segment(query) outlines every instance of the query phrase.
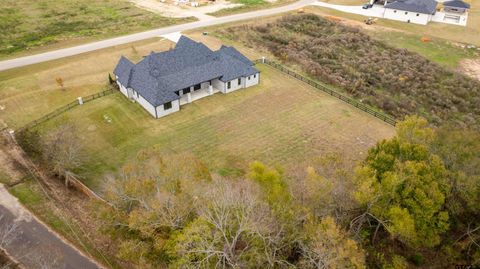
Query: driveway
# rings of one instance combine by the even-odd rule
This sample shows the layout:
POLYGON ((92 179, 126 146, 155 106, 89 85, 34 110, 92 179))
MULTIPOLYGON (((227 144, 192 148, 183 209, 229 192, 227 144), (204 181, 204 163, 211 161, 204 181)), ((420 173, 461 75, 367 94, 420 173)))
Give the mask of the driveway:
POLYGON ((85 256, 78 250, 61 239, 57 234, 50 230, 19 203, 18 200, 9 193, 1 183, 0 185, 0 233, 5 234, 5 228, 16 226, 13 233, 9 233, 12 240, 5 246, 6 251, 16 260, 23 264, 27 268, 66 268, 79 269, 102 268, 85 256))
POLYGON ((2 61, 0 63, 0 71, 58 59, 109 47, 133 42, 160 36, 163 35, 216 25, 232 22, 253 19, 260 17, 278 14, 301 8, 315 2, 315 0, 301 0, 299 1, 288 5, 275 8, 255 11, 246 13, 238 14, 193 22, 184 24, 167 27, 139 33, 119 37, 105 40, 68 48, 48 52, 39 54, 2 61))
POLYGON ((371 8, 367 9, 363 9, 362 6, 357 6, 339 5, 331 4, 319 1, 314 2, 316 3, 312 3, 312 5, 322 7, 328 8, 344 12, 371 17, 375 17, 382 18, 385 11, 384 7, 380 5, 375 5, 371 8))

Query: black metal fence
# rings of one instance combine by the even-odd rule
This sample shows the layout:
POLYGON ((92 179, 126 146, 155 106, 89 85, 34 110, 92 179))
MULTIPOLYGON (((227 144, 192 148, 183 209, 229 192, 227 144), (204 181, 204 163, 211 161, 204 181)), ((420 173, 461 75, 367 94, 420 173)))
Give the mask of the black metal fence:
MULTIPOLYGON (((21 131, 30 128, 34 127, 59 115, 66 112, 75 107, 80 105, 80 103, 78 99, 61 107, 45 115, 40 118, 33 121, 18 129, 17 131, 21 131)), ((104 91, 83 97, 82 98, 83 103, 86 103, 99 98, 112 94, 118 90, 114 89, 109 89, 104 91)))
POLYGON ((284 73, 310 85, 327 93, 332 96, 337 98, 355 107, 376 117, 393 126, 395 126, 397 122, 393 117, 385 114, 381 112, 377 111, 369 106, 362 103, 354 99, 339 92, 324 84, 305 77, 287 68, 282 65, 270 60, 264 59, 260 59, 253 61, 256 63, 263 63, 268 65, 284 73))

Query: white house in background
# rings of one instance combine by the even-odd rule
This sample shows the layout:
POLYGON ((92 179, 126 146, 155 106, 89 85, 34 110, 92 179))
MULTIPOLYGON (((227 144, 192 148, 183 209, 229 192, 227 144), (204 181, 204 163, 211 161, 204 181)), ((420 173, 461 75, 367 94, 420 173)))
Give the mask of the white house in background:
POLYGON ((427 23, 431 21, 436 12, 437 2, 434 0, 398 0, 390 1, 386 0, 384 5, 385 9, 384 18, 411 23, 426 25, 427 23))
POLYGON ((443 8, 442 12, 437 12, 433 20, 437 22, 441 22, 458 25, 466 26, 468 18, 468 12, 470 8, 470 5, 460 0, 455 0, 451 1, 447 1, 443 2, 443 8))
POLYGON ((377 6, 383 5, 383 13, 379 13, 376 17, 382 17, 388 19, 424 25, 428 24, 430 21, 457 25, 466 26, 468 18, 468 12, 470 5, 460 0, 447 1, 443 0, 438 0, 443 6, 443 8, 437 7, 438 5, 437 1, 433 0, 370 0, 370 4, 377 6))
POLYGON ((168 51, 157 53, 152 52, 137 64, 133 63, 126 58, 122 56, 114 71, 117 83, 122 93, 128 98, 137 102, 155 118, 159 118, 178 111, 180 106, 218 92, 227 93, 259 84, 260 72, 254 67, 252 62, 233 47, 222 46, 219 50, 213 51, 201 43, 192 40, 182 35, 174 49, 168 51))

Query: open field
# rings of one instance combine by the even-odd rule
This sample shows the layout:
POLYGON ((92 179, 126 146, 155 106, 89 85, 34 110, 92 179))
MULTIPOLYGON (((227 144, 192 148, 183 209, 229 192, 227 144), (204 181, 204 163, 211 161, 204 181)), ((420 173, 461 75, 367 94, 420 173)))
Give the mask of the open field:
POLYGON ((85 144, 89 157, 87 165, 79 172, 89 186, 96 188, 105 174, 117 171, 118 167, 136 156, 137 151, 154 148, 166 153, 192 153, 205 163, 212 171, 223 173, 227 171, 243 171, 252 160, 262 160, 269 164, 279 164, 288 167, 328 153, 340 154, 347 160, 359 160, 366 154, 366 150, 379 140, 394 135, 392 127, 346 104, 280 73, 268 67, 261 66, 261 85, 226 95, 217 94, 182 107, 181 111, 164 118, 156 120, 152 118, 138 104, 133 104, 120 94, 106 97, 72 110, 38 128, 44 133, 55 126, 68 122, 76 125, 85 144), (111 123, 106 122, 105 117, 111 118, 111 123))
POLYGON ((139 60, 154 49, 160 51, 169 49, 172 45, 170 41, 163 39, 152 39, 139 42, 110 48, 76 56, 3 72, 0 73, 0 106, 4 109, 0 110, 0 122, 5 122, 9 127, 17 128, 57 108, 74 100, 79 96, 86 96, 101 91, 106 87, 108 80, 108 73, 111 73, 121 55, 125 55, 133 60, 139 60), (64 80, 65 90, 62 90, 55 80, 59 77, 64 80))
POLYGON ((181 19, 167 18, 136 7, 127 1, 121 0, 105 0, 101 1, 91 0, 72 1, 66 0, 57 1, 47 0, 4 0, 1 5, 0 14, 0 27, 2 31, 2 39, 0 39, 0 58, 18 56, 13 53, 29 51, 28 53, 38 52, 47 49, 43 46, 53 44, 51 48, 56 48, 63 43, 70 46, 76 44, 97 39, 119 35, 186 22, 194 20, 193 18, 185 18, 181 19))

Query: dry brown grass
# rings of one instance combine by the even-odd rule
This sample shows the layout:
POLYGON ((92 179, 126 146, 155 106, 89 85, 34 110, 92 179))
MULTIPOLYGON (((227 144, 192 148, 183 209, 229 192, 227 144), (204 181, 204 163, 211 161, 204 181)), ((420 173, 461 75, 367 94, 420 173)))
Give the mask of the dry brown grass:
POLYGON ((108 74, 112 72, 120 56, 124 55, 133 60, 138 60, 153 50, 161 51, 172 47, 172 42, 162 39, 151 39, 140 42, 118 46, 89 53, 54 61, 17 69, 6 71, 0 73, 0 104, 5 109, 0 111, 0 120, 4 121, 11 127, 19 127, 71 101, 80 96, 84 96, 101 91, 106 87, 108 80, 108 74), (63 78, 66 90, 62 91, 56 82, 56 78, 63 78))

